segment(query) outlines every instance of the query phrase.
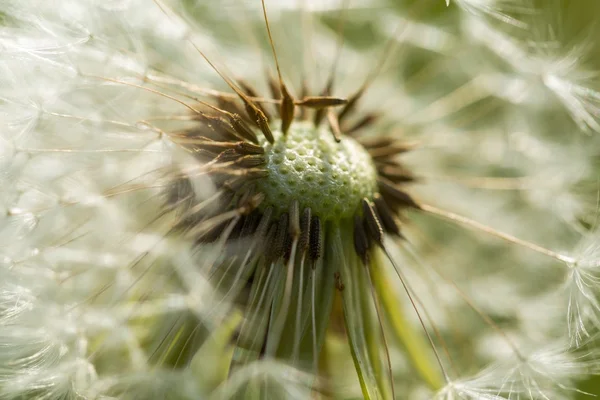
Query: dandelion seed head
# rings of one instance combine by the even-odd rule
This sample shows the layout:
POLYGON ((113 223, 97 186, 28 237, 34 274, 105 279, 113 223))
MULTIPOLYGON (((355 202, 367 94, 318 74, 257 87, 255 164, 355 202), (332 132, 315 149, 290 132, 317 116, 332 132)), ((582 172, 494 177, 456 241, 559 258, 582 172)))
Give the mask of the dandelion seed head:
POLYGON ((381 0, 309 2, 265 1, 273 42, 269 43, 261 1, 207 3, 182 1, 66 2, 47 4, 28 0, 0 6, 0 122, 7 128, 0 133, 0 243, 0 398, 285 398, 334 397, 474 399, 572 399, 579 379, 597 372, 594 338, 599 326, 595 222, 595 137, 576 133, 597 130, 596 83, 590 45, 567 46, 547 14, 563 14, 558 6, 548 5, 542 15, 533 2, 463 0, 415 7, 381 0), (487 235, 448 226, 434 215, 487 235), (273 62, 273 52, 280 63, 281 82, 273 62), (578 241, 580 245, 570 254, 561 253, 578 241), (473 220, 437 207, 463 213, 473 220))
POLYGON ((364 197, 371 198, 376 190, 376 170, 368 153, 357 143, 350 138, 344 138, 340 143, 336 142, 330 132, 323 129, 318 130, 307 124, 298 123, 293 125, 284 138, 279 130, 274 132, 276 142, 273 146, 266 145, 267 168, 269 172, 269 178, 258 182, 260 189, 264 191, 266 196, 263 207, 274 206, 280 213, 287 210, 293 199, 299 195, 301 209, 308 207, 317 215, 321 216, 324 220, 347 218, 355 213, 364 197))

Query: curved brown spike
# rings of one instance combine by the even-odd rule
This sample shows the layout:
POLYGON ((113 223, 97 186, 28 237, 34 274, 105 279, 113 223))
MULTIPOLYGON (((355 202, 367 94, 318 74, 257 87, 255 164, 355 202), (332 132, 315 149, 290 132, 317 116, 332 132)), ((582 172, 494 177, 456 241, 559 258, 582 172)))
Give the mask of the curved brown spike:
POLYGON ((299 205, 298 201, 294 199, 290 204, 289 213, 289 233, 292 239, 295 240, 299 237, 301 230, 300 224, 299 205))
POLYGON ((396 156, 402 154, 411 150, 414 148, 414 144, 404 143, 396 143, 383 147, 373 148, 367 149, 372 158, 376 160, 388 158, 396 156))
POLYGON ((374 123, 380 118, 379 114, 374 113, 370 113, 365 115, 352 125, 344 130, 347 135, 355 134, 356 132, 368 127, 374 123))
POLYGON ((374 203, 382 224, 386 231, 402 238, 403 238, 399 227, 394 218, 394 214, 393 213, 381 195, 378 192, 374 197, 374 203))
POLYGON ((282 82, 281 87, 281 91, 283 96, 282 101, 280 108, 281 109, 280 113, 282 121, 282 126, 281 128, 283 133, 286 134, 290 127, 294 119, 294 112, 295 114, 294 105, 294 101, 287 89, 285 85, 282 82))
POLYGON ((391 137, 381 136, 373 136, 371 137, 362 137, 356 139, 361 145, 367 149, 372 149, 389 146, 396 142, 396 139, 391 137))
POLYGON ((245 101, 245 109, 247 113, 250 118, 261 130, 263 134, 269 143, 274 144, 274 137, 268 123, 268 121, 262 111, 253 104, 245 101))
POLYGON ((308 255, 312 263, 312 268, 314 269, 317 261, 321 258, 322 254, 322 243, 323 239, 322 224, 320 218, 317 216, 313 216, 311 220, 310 229, 309 251, 308 255))
POLYGON ((354 221, 354 244, 355 250, 358 255, 361 259, 364 264, 367 264, 368 252, 370 245, 367 235, 365 231, 362 218, 355 214, 354 221))
POLYGON ((228 112, 232 114, 243 115, 244 111, 239 105, 236 101, 237 97, 232 99, 227 97, 217 96, 216 99, 218 108, 228 112))
POLYGON ((328 109, 327 112, 328 121, 335 141, 339 143, 341 140, 342 133, 339 124, 339 122, 335 113, 332 109, 328 109))
POLYGON ((385 197, 389 197, 392 202, 402 207, 407 207, 421 209, 420 205, 414 201, 410 195, 405 192, 401 190, 395 185, 391 182, 385 178, 379 177, 377 180, 380 193, 385 197))
POLYGON ((252 168, 261 166, 265 165, 266 161, 264 155, 246 155, 239 158, 235 160, 235 165, 244 168, 252 168))
POLYGON ((378 173, 382 176, 388 179, 395 184, 415 182, 417 179, 411 172, 404 168, 400 166, 380 164, 376 164, 378 173))
MULTIPOLYGON (((257 136, 241 117, 240 115, 236 114, 229 114, 229 119, 232 126, 237 133, 243 138, 255 144, 259 143, 257 136)), ((268 141, 268 137, 265 134, 265 136, 268 141)))
MULTIPOLYGON (((256 98, 259 97, 255 89, 247 82, 245 80, 237 79, 237 82, 247 95, 252 98, 256 98)), ((257 101, 256 105, 263 113, 267 119, 270 119, 270 116, 266 109, 259 103, 257 101)))
POLYGON ((381 222, 377 213, 371 202, 367 198, 363 198, 362 203, 363 212, 368 234, 379 246, 384 247, 384 231, 382 227, 381 222))
POLYGON ((365 88, 361 87, 356 93, 349 98, 347 103, 339 113, 338 115, 338 119, 340 122, 344 120, 348 115, 350 112, 354 110, 357 105, 358 101, 362 96, 364 94, 365 88))
POLYGON ((298 247, 301 252, 304 253, 307 251, 310 244, 311 227, 312 211, 310 207, 304 209, 300 222, 300 235, 298 247))
POLYGON ((295 101, 295 105, 300 107, 304 107, 316 109, 321 109, 339 106, 347 103, 347 99, 330 96, 305 96, 299 100, 295 101))

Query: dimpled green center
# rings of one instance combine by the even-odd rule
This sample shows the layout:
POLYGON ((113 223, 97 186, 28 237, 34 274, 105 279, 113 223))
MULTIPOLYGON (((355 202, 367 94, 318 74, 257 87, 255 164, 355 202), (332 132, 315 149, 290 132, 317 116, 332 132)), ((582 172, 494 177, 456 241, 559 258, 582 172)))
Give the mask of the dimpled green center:
POLYGON ((360 144, 348 137, 343 137, 340 143, 336 142, 328 128, 316 128, 309 122, 294 122, 285 136, 278 130, 272 131, 276 141, 272 145, 263 139, 261 144, 265 149, 265 153, 269 175, 258 181, 258 189, 266 195, 261 208, 272 206, 278 214, 288 210, 293 200, 298 200, 301 211, 307 207, 311 208, 313 214, 324 220, 339 220, 353 216, 360 206, 363 197, 371 198, 377 189, 377 173, 370 156, 360 144))

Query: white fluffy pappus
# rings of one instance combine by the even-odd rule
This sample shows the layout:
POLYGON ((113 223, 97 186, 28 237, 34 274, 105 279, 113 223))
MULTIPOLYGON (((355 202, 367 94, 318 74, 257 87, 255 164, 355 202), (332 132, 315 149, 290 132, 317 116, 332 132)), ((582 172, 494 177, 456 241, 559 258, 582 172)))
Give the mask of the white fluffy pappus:
MULTIPOLYGON (((415 180, 414 195, 424 206, 399 218, 406 241, 388 240, 390 258, 400 265, 407 288, 386 260, 375 264, 395 278, 388 283, 346 284, 347 291, 373 287, 384 305, 397 305, 384 313, 382 328, 389 338, 366 343, 376 348, 359 363, 345 341, 348 327, 337 321, 335 312, 349 304, 336 299, 317 373, 286 359, 265 357, 234 369, 228 369, 241 323, 253 318, 198 265, 211 263, 224 255, 222 242, 203 244, 200 257, 193 243, 171 233, 176 217, 164 210, 164 190, 183 169, 200 168, 169 134, 191 120, 185 107, 210 91, 232 92, 195 49, 197 45, 226 76, 247 81, 268 94, 263 69, 273 69, 259 0, 208 2, 137 0, 100 2, 95 0, 49 2, 26 0, 0 5, 0 244, 0 399, 11 399, 232 398, 256 395, 256 386, 269 381, 277 398, 355 398, 367 392, 390 398, 389 380, 397 398, 476 399, 569 399, 579 395, 579 380, 598 373, 597 331, 600 326, 596 179, 599 120, 597 71, 589 32, 569 42, 561 37, 570 22, 561 2, 471 1, 437 1, 415 7, 413 2, 382 0, 310 2, 266 1, 282 72, 299 99, 303 79, 312 92, 321 92, 340 47, 335 96, 350 98, 381 59, 382 66, 360 100, 361 106, 379 117, 364 136, 390 135, 420 142, 405 158, 415 180), (376 390, 366 390, 357 370, 373 374, 376 390), (369 358, 389 352, 390 370, 369 358), (421 323, 431 337, 431 349, 421 323)), ((218 185, 200 173, 190 181, 199 205, 218 194, 218 185)), ((354 253, 335 247, 336 256, 351 264, 354 253)), ((366 319, 356 325, 377 332, 377 320, 366 319)), ((368 315, 380 313, 377 301, 368 315)))

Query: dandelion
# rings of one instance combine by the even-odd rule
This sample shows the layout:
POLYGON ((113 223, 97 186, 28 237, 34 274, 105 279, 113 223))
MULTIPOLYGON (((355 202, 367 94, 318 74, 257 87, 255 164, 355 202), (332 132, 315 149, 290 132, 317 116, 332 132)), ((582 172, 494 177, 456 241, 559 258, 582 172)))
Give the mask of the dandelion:
POLYGON ((597 329, 600 325, 595 150, 599 114, 591 29, 579 32, 577 45, 567 41, 571 6, 508 1, 405 2, 380 0, 281 2, 262 0, 215 4, 191 1, 135 0, 122 2, 66 1, 55 4, 27 0, 0 5, 1 37, 2 195, 0 317, 0 399, 109 398, 164 398, 569 399, 595 390, 581 387, 581 381, 598 373, 597 329))

